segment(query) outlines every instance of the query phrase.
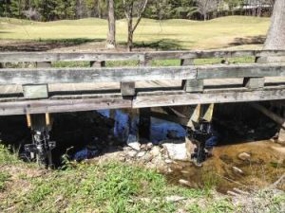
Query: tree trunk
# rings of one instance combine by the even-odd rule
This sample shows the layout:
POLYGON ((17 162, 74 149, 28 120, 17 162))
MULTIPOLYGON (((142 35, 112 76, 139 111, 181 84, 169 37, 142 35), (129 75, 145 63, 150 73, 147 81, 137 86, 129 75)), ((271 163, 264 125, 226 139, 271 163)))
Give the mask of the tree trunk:
POLYGON ((133 47, 133 31, 134 33, 133 28, 133 18, 131 18, 127 20, 128 24, 128 34, 127 49, 130 53, 131 52, 133 47))
POLYGON ((283 0, 276 0, 273 11, 273 14, 271 20, 271 24, 268 32, 266 41, 264 47, 264 49, 271 49, 276 50, 281 49, 285 50, 285 27, 284 29, 285 23, 285 9, 284 11, 285 5, 285 1, 283 0))
MULTIPOLYGON (((285 5, 285 1, 283 0, 276 0, 273 11, 273 14, 271 18, 271 22, 270 27, 268 31, 266 40, 263 49, 266 50, 285 50, 285 27, 284 29, 285 23, 285 9, 284 11, 285 5)), ((281 56, 283 57, 262 57, 257 59, 257 62, 261 63, 265 63, 272 62, 272 63, 277 62, 285 62, 285 57, 281 56)))
POLYGON ((108 0, 108 28, 107 43, 106 45, 108 49, 112 49, 116 47, 116 42, 115 38, 116 30, 115 19, 114 4, 114 0, 108 0))

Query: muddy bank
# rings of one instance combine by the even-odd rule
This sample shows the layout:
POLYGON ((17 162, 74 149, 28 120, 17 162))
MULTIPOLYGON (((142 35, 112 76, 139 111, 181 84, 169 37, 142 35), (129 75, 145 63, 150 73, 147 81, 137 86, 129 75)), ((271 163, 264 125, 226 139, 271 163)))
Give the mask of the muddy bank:
MULTIPOLYGON (((188 162, 176 162, 170 166, 171 172, 167 173, 166 175, 170 183, 179 184, 179 180, 183 180, 187 181, 187 185, 191 187, 208 187, 217 186, 217 190, 220 192, 225 193, 235 188, 239 188, 246 191, 252 191, 257 189, 269 187, 281 177, 285 172, 285 146, 269 141, 260 141, 258 142, 244 143, 233 145, 223 145, 214 149, 214 156, 210 158, 204 163, 202 168, 198 168, 188 162)), ((277 184, 277 188, 281 190, 285 190, 285 179, 283 181, 277 184)))

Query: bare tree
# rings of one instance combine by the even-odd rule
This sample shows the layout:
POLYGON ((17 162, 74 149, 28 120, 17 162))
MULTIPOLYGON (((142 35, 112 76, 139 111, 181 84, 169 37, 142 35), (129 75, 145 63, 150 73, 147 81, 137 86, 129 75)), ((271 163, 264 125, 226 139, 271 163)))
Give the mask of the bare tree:
POLYGON ((107 45, 106 43, 107 48, 112 49, 116 47, 116 38, 115 40, 116 32, 115 14, 114 7, 114 0, 108 0, 108 30, 107 41, 107 45))
POLYGON ((269 30, 267 34, 267 38, 264 45, 264 49, 284 49, 285 51, 285 27, 284 29, 285 23, 285 9, 284 11, 285 5, 285 1, 283 0, 276 0, 275 3, 271 20, 271 24, 269 30))
POLYGON ((132 51, 133 45, 133 37, 134 33, 138 26, 142 18, 142 16, 145 10, 148 3, 148 0, 123 0, 123 4, 124 10, 128 25, 128 38, 127 45, 128 51, 132 51), (136 21, 134 24, 134 19, 136 16, 136 21))
POLYGON ((209 12, 211 12, 217 9, 218 3, 218 1, 216 0, 196 0, 199 13, 203 15, 205 21, 206 19, 207 21, 208 17, 209 12))

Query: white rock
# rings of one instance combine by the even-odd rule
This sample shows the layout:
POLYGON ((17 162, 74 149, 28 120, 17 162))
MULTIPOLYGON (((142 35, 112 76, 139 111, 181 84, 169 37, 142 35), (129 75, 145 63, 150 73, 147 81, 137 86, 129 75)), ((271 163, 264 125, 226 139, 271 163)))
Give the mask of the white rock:
POLYGON ((138 153, 137 156, 138 158, 142 157, 147 153, 144 151, 142 151, 138 153))
POLYGON ((233 168, 232 166, 233 171, 237 174, 244 174, 244 172, 239 168, 234 166, 233 168))
POLYGON ((187 200, 186 199, 185 197, 175 196, 176 195, 172 196, 169 196, 165 198, 166 202, 178 202, 183 200, 187 200))
POLYGON ((188 186, 191 186, 190 182, 186 180, 182 179, 180 179, 179 182, 180 184, 188 186))
POLYGON ((137 155, 137 151, 133 150, 132 150, 128 152, 127 155, 132 158, 136 156, 137 155))
POLYGON ((141 144, 137 141, 137 139, 136 135, 129 134, 127 141, 127 145, 133 149, 137 151, 140 151, 141 144))
POLYGON ((166 164, 170 164, 174 162, 173 161, 169 159, 166 159, 165 162, 166 164))
POLYGON ((189 160, 187 153, 187 152, 186 148, 185 143, 178 144, 170 143, 166 143, 162 145, 167 151, 168 152, 168 156, 173 160, 176 160, 185 161, 189 160))
POLYGON ((151 142, 147 144, 147 149, 150 150, 154 147, 154 146, 151 142))
POLYGON ((239 154, 238 157, 240 160, 245 160, 243 161, 250 160, 251 156, 251 155, 245 152, 243 152, 239 154))
POLYGON ((150 154, 154 157, 156 157, 160 155, 160 147, 158 146, 154 146, 150 152, 150 154))

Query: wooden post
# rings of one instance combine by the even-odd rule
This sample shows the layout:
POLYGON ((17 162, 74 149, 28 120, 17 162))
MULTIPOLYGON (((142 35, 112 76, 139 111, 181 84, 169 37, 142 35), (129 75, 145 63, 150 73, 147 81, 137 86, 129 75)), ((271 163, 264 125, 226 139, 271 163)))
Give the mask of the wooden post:
POLYGON ((254 89, 263 88, 265 83, 265 79, 263 78, 244 78, 243 85, 245 87, 249 89, 254 89))
POLYGON ((139 141, 142 142, 148 142, 150 139, 150 133, 151 121, 150 112, 151 114, 150 108, 140 108, 139 111, 139 141))
MULTIPOLYGON (((203 90, 204 85, 204 81, 200 79, 189 80, 189 79, 187 80, 182 80, 182 89, 186 91, 187 92, 202 92, 203 90)), ((194 60, 192 59, 182 59, 181 62, 181 66, 195 65, 194 64, 194 60)))
POLYGON ((90 63, 90 67, 98 68, 103 67, 107 66, 106 65, 105 61, 91 61, 90 63))
POLYGON ((123 97, 127 97, 134 96, 135 94, 135 82, 120 82, 120 85, 121 93, 123 97))
POLYGON ((47 68, 51 67, 51 62, 36 62, 36 67, 39 68, 47 68))

